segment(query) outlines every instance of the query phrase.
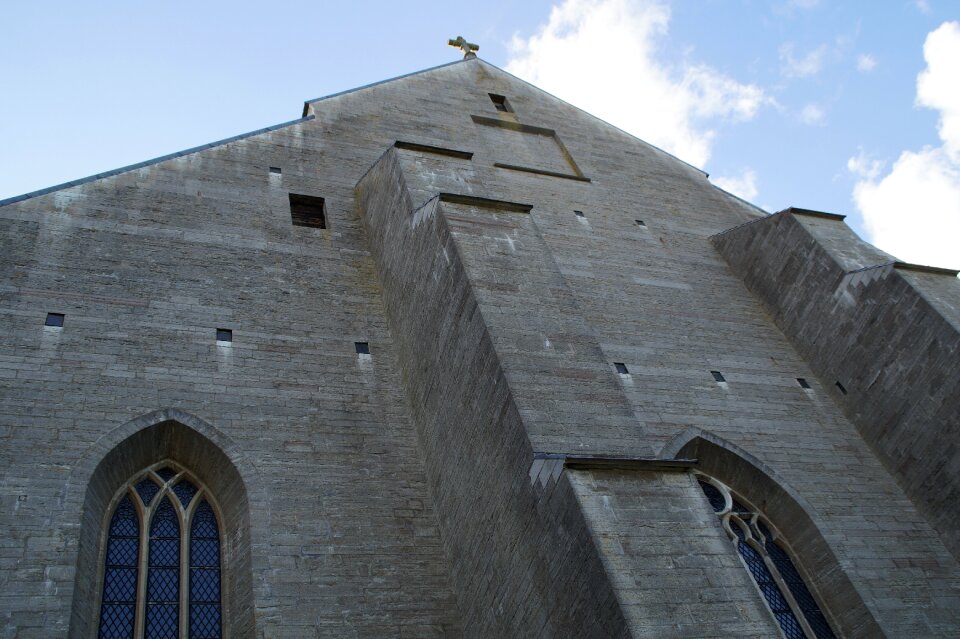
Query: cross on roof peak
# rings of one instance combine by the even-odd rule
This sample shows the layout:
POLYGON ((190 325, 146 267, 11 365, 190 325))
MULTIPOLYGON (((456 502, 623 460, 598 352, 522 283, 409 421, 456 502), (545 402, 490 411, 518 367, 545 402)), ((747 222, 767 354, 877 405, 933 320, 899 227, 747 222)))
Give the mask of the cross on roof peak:
POLYGON ((471 43, 461 36, 459 36, 455 39, 448 39, 448 45, 459 48, 464 52, 464 59, 467 59, 477 57, 475 52, 479 50, 479 45, 471 43))

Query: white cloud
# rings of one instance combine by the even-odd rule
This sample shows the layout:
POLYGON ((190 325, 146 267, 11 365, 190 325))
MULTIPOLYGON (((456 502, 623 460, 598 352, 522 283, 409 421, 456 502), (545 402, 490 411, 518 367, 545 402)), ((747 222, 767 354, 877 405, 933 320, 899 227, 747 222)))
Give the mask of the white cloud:
POLYGON ((811 126, 821 126, 825 124, 826 113, 822 107, 814 103, 811 103, 804 106, 800 113, 800 120, 805 124, 811 126))
POLYGON ((875 180, 883 170, 885 166, 885 162, 873 158, 860 149, 857 155, 848 159, 847 164, 847 169, 857 177, 869 180, 875 180))
POLYGON ((757 176, 755 171, 751 169, 745 169, 740 176, 730 177, 717 176, 710 179, 717 186, 747 201, 752 201, 759 193, 757 185, 757 176))
POLYGON ((781 70, 784 76, 790 78, 806 77, 817 74, 822 68, 829 49, 828 45, 823 44, 805 54, 798 57, 795 52, 795 44, 787 42, 781 46, 779 52, 781 63, 781 70))
POLYGON ((941 148, 927 148, 919 152, 905 151, 893 166, 891 173, 879 181, 867 179, 859 181, 854 189, 853 198, 864 217, 865 225, 871 241, 879 247, 906 261, 949 267, 960 267, 960 171, 955 163, 951 162, 941 148))
POLYGON ((926 107, 940 111, 938 133, 947 151, 954 162, 960 162, 960 22, 947 22, 928 35, 924 45, 924 56, 928 66, 917 78, 917 104, 926 107))
POLYGON ((860 54, 857 59, 857 70, 864 73, 872 71, 877 65, 877 61, 875 57, 869 54, 860 54))
POLYGON ((768 99, 758 86, 741 83, 704 64, 665 64, 659 57, 667 51, 665 39, 670 19, 670 7, 658 0, 566 0, 553 8, 547 24, 529 38, 514 37, 507 70, 659 147, 696 166, 704 166, 708 160, 717 125, 724 120, 750 120, 768 99))
POLYGON ((938 131, 942 142, 941 147, 925 147, 919 151, 904 151, 886 176, 878 179, 882 170, 862 153, 848 161, 848 168, 860 178, 854 188, 853 200, 863 215, 869 239, 883 249, 907 261, 960 268, 960 89, 956 80, 960 74, 960 22, 947 22, 928 35, 923 47, 927 66, 917 79, 917 104, 938 110, 940 114, 938 131))
POLYGON ((929 14, 931 10, 928 0, 915 0, 915 4, 920 11, 925 14, 929 14))

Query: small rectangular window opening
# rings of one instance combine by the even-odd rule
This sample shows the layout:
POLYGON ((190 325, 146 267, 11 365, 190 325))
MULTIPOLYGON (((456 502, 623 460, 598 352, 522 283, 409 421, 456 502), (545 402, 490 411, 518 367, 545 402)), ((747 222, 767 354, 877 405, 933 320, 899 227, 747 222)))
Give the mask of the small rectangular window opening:
POLYGON ((584 218, 585 216, 583 212, 583 211, 578 210, 574 210, 574 212, 577 217, 584 218))
POLYGON ((641 227, 645 227, 646 225, 643 220, 636 219, 638 220, 635 220, 636 225, 640 226, 641 227))
POLYGON ((367 342, 355 342, 355 349, 357 354, 366 355, 370 354, 369 345, 367 342))
POLYGON ((621 362, 614 362, 615 370, 620 374, 630 374, 625 364, 621 362))
POLYGON ((326 228, 324 198, 298 194, 290 193, 289 196, 291 215, 293 225, 315 228, 326 228))
POLYGON ((282 168, 280 167, 272 166, 270 167, 269 168, 269 172, 272 174, 282 174, 282 168))
POLYGON ((840 381, 836 381, 835 384, 836 386, 843 395, 847 395, 847 391, 840 381))
POLYGON ((216 341, 221 342, 232 342, 232 329, 227 329, 217 328, 216 331, 216 341))
POLYGON ((510 106, 505 96, 491 93, 487 95, 489 95, 497 111, 504 112, 513 112, 513 110, 510 106))
POLYGON ((65 315, 61 313, 47 313, 45 322, 45 326, 56 327, 63 327, 65 315))
POLYGON ((811 387, 807 380, 804 378, 796 378, 797 381, 800 386, 805 389, 810 389, 811 387))
POLYGON ((720 382, 725 382, 725 379, 721 372, 717 371, 710 371, 715 381, 720 382))

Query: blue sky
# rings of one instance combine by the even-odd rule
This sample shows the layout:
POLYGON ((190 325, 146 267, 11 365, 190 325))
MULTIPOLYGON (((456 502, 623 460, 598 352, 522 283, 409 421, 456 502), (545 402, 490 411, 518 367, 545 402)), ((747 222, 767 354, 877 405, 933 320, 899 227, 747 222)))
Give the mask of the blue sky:
POLYGON ((960 70, 960 3, 941 1, 834 2, 810 0, 582 0, 507 2, 476 3, 171 2, 5 3, 0 14, 6 29, 0 47, 0 199, 299 117, 303 101, 459 58, 445 40, 460 34, 481 45, 480 57, 513 72, 708 171, 714 181, 772 212, 792 205, 844 213, 858 233, 904 260, 960 268, 960 70), (922 93, 918 89, 918 75, 929 75, 922 93))

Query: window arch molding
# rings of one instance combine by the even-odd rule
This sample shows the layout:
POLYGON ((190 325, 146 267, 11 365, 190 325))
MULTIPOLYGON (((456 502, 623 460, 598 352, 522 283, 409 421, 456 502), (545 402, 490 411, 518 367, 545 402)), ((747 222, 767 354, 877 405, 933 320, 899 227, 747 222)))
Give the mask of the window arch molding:
POLYGON ((823 604, 828 609, 835 631, 850 636, 884 636, 884 633, 821 532, 822 524, 817 522, 815 512, 805 499, 774 470, 746 451, 726 440, 702 429, 692 427, 679 434, 662 449, 660 456, 664 458, 697 459, 697 471, 718 480, 732 489, 758 510, 788 540, 792 553, 808 582, 819 593, 823 604))
POLYGON ((255 636, 253 567, 254 539, 265 539, 271 516, 271 506, 257 468, 235 442, 205 421, 179 409, 163 409, 142 416, 109 430, 88 448, 73 466, 64 492, 63 509, 80 523, 76 546, 76 573, 74 577, 69 634, 70 638, 85 639, 96 637, 98 631, 102 562, 101 535, 112 511, 112 500, 120 489, 133 475, 162 460, 171 460, 187 470, 211 492, 219 506, 224 599, 222 612, 224 637, 255 636))

